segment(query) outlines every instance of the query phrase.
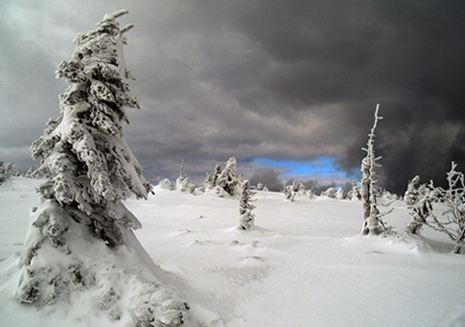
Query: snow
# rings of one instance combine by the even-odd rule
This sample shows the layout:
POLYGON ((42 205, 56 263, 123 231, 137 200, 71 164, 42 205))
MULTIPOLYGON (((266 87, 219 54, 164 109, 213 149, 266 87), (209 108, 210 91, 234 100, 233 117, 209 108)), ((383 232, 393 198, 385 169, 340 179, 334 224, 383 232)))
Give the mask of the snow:
MULTIPOLYGON (((143 228, 135 231, 136 238, 131 240, 131 248, 137 248, 137 238, 152 260, 167 273, 157 277, 173 286, 188 300, 190 308, 186 326, 192 327, 281 326, 465 326, 465 256, 449 254, 454 244, 444 235, 430 229, 423 230, 422 235, 410 240, 394 236, 384 237, 359 235, 362 224, 362 205, 360 201, 339 200, 321 197, 312 199, 298 195, 294 202, 284 201, 283 194, 259 191, 255 196, 255 229, 248 231, 238 230, 239 208, 238 199, 197 192, 193 194, 156 188, 156 195, 144 200, 129 199, 124 203, 142 223, 143 228)), ((15 303, 13 296, 19 279, 17 261, 28 227, 31 208, 39 205, 39 199, 34 190, 41 181, 19 177, 0 185, 0 327, 43 326, 131 326, 131 319, 123 314, 120 320, 112 321, 96 307, 90 293, 66 302, 60 302, 39 311, 33 306, 15 303)), ((401 232, 409 219, 408 210, 397 201, 393 213, 385 217, 386 222, 401 232)), ((143 249, 138 249, 139 258, 148 266, 149 258, 141 256, 143 249)))

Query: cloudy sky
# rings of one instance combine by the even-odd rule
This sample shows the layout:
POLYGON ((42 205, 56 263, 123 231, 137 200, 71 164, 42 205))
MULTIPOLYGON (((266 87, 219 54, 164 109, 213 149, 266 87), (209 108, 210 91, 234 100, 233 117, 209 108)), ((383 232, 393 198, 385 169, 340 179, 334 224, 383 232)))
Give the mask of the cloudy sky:
POLYGON ((30 158, 29 144, 41 135, 48 118, 59 116, 58 95, 68 86, 64 80, 55 79, 54 71, 61 60, 70 60, 74 49, 73 38, 77 33, 92 30, 105 14, 124 8, 131 13, 120 19, 121 24, 134 23, 136 27, 129 32, 125 54, 127 66, 137 80, 131 83, 132 95, 138 97, 142 109, 129 112, 131 124, 126 127, 126 139, 144 168, 146 178, 155 181, 161 177, 176 178, 182 158, 185 171, 194 181, 202 182, 206 171, 212 173, 216 164, 223 164, 231 155, 238 159, 238 169, 245 177, 273 181, 293 178, 343 181, 358 178, 360 163, 377 102, 384 119, 379 123, 375 148, 383 166, 379 171, 381 185, 394 192, 403 192, 408 180, 419 173, 423 182, 443 180, 452 160, 457 161, 459 170, 465 171, 465 45, 465 1, 451 0, 351 0, 258 0, 248 1, 166 0, 122 1, 83 0, 79 1, 59 0, 36 1, 2 0, 0 7, 0 161, 13 162, 23 171, 35 163, 30 158))

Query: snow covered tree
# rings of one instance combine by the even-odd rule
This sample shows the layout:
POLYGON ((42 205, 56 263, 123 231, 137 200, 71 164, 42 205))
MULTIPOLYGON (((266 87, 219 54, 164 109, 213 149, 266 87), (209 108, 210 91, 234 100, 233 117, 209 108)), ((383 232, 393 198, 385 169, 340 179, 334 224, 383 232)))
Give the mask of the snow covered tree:
MULTIPOLYGON (((204 191, 207 192, 208 192, 216 188, 218 179, 222 172, 221 166, 220 165, 216 165, 214 174, 212 175, 211 175, 207 172, 203 187, 204 191)), ((217 192, 218 194, 218 190, 217 188, 217 192)))
POLYGON ((24 174, 23 176, 27 178, 35 178, 35 174, 34 176, 35 170, 35 166, 31 166, 24 174))
POLYGON ((431 181, 430 187, 437 195, 438 200, 444 203, 448 209, 442 213, 442 217, 440 219, 434 215, 430 215, 426 222, 428 226, 432 227, 434 229, 447 234, 455 243, 453 253, 459 254, 463 253, 463 247, 465 244, 465 179, 463 173, 456 171, 457 166, 453 161, 451 169, 447 174, 448 189, 444 189, 440 187, 435 187, 431 181))
POLYGON ((252 212, 255 206, 251 204, 253 197, 256 193, 250 190, 249 186, 249 182, 247 180, 243 182, 241 189, 240 206, 239 211, 240 217, 239 224, 239 228, 244 230, 248 230, 254 227, 254 216, 252 212))
POLYGON ((295 180, 293 180, 291 184, 286 185, 283 190, 284 195, 286 200, 290 200, 292 203, 299 191, 299 186, 295 180))
POLYGON ((358 186, 356 181, 352 181, 352 187, 350 191, 348 192, 347 197, 350 200, 361 200, 360 187, 358 186))
POLYGON ((377 162, 382 157, 375 157, 374 143, 375 139, 375 130, 379 121, 383 118, 378 116, 379 104, 378 104, 375 111, 375 119, 374 124, 371 130, 367 144, 367 148, 362 149, 367 153, 366 157, 362 159, 361 168, 362 173, 361 190, 360 190, 363 206, 363 221, 362 234, 366 235, 370 234, 377 235, 387 230, 382 220, 380 211, 378 209, 378 199, 377 201, 378 194, 377 181, 375 171, 375 167, 381 167, 377 162))
POLYGON ((48 178, 38 189, 41 197, 41 205, 33 210, 33 214, 20 259, 20 277, 16 295, 18 301, 24 303, 34 303, 38 306, 49 305, 63 298, 70 299, 71 293, 90 292, 100 310, 105 311, 111 319, 119 319, 125 314, 131 315, 137 326, 180 326, 183 322, 187 307, 174 290, 160 282, 156 275, 160 275, 158 269, 137 240, 132 230, 141 227, 140 222, 121 202, 133 194, 140 198, 147 198, 152 186, 142 176, 142 168, 125 141, 123 133, 123 124, 128 122, 124 107, 139 108, 137 100, 128 95, 129 85, 122 79, 131 77, 124 64, 123 45, 127 42, 124 35, 133 25, 120 28, 116 18, 126 14, 125 10, 106 15, 94 31, 78 34, 75 39, 76 47, 72 60, 61 62, 56 74, 71 84, 60 97, 60 116, 56 119, 50 119, 42 136, 31 145, 33 159, 42 159, 38 174, 48 178))
POLYGON ((217 186, 219 176, 222 174, 222 169, 220 165, 216 165, 214 174, 212 178, 212 186, 215 187, 217 186))
POLYGON ((415 203, 418 196, 418 193, 417 186, 421 178, 417 175, 409 181, 406 192, 404 194, 404 201, 406 205, 410 205, 415 203))
POLYGON ((226 163, 223 171, 219 175, 216 181, 216 185, 222 189, 231 196, 235 196, 239 192, 240 182, 240 176, 237 175, 237 163, 235 157, 231 157, 226 163))
POLYGON ((2 161, 0 161, 0 185, 10 178, 12 175, 12 171, 14 163, 12 162, 8 164, 4 164, 4 162, 2 161))
POLYGON ((169 179, 165 178, 161 180, 159 180, 158 184, 161 189, 173 190, 172 189, 172 183, 169 179))
POLYGON ((420 180, 419 176, 417 175, 410 181, 406 192, 404 196, 404 200, 407 207, 410 211, 409 213, 411 217, 410 221, 406 224, 405 233, 407 234, 414 235, 419 234, 423 225, 427 223, 428 218, 433 215, 433 204, 437 199, 437 193, 428 185, 423 184, 417 187, 416 186, 420 180))
POLYGON ((213 187, 213 176, 206 172, 206 177, 203 186, 203 190, 206 192, 210 191, 213 187))
POLYGON ((192 193, 195 191, 195 184, 191 183, 187 175, 183 173, 184 160, 182 160, 180 170, 180 174, 176 181, 175 180, 174 188, 183 192, 187 192, 192 193))

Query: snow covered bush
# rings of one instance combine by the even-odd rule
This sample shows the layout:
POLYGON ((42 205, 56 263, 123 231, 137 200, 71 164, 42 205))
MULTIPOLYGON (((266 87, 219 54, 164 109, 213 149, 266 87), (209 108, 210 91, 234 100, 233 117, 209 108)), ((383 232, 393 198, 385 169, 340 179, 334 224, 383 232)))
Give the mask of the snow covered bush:
POLYGON ((34 160, 41 159, 41 165, 35 174, 48 178, 38 189, 42 204, 34 210, 20 259, 20 278, 16 293, 17 301, 24 303, 34 303, 39 307, 61 301, 70 301, 72 294, 90 292, 100 310, 106 312, 111 319, 119 319, 124 315, 130 315, 137 326, 177 326, 182 325, 187 308, 176 292, 157 278, 158 269, 134 236, 133 229, 141 227, 139 221, 121 202, 133 194, 140 198, 147 198, 151 186, 142 175, 142 168, 126 143, 123 133, 123 124, 128 122, 124 107, 139 108, 137 100, 128 95, 129 85, 122 79, 131 76, 125 67, 123 56, 124 35, 133 25, 120 28, 116 19, 128 12, 124 10, 105 16, 95 31, 79 34, 75 37, 76 48, 71 61, 60 63, 56 77, 63 77, 70 85, 60 97, 60 116, 56 119, 50 119, 42 136, 31 145, 34 160))
POLYGON ((343 199, 343 191, 342 189, 338 189, 334 187, 330 187, 320 195, 330 198, 337 199, 343 199))
POLYGON ((256 207, 251 203, 253 200, 253 196, 257 193, 250 190, 249 186, 249 182, 247 180, 243 182, 241 189, 240 206, 239 211, 240 215, 239 226, 240 229, 247 230, 253 228, 254 224, 254 215, 251 211, 256 207))
POLYGON ((378 208, 378 192, 377 181, 375 171, 375 167, 381 167, 377 162, 381 157, 375 157, 374 145, 375 137, 375 130, 379 121, 383 117, 378 116, 379 104, 378 104, 375 111, 375 119, 374 124, 371 130, 367 144, 367 148, 362 149, 367 153, 366 157, 362 159, 361 169, 362 173, 361 190, 360 190, 363 206, 363 221, 362 234, 365 235, 371 234, 378 235, 387 230, 382 220, 381 214, 378 208))
POLYGON ((0 185, 10 178, 12 175, 12 170, 14 163, 11 162, 11 163, 5 165, 3 161, 0 161, 0 185))
POLYGON ((453 161, 451 169, 447 174, 448 189, 444 189, 440 187, 434 187, 432 181, 430 185, 431 190, 437 194, 438 200, 445 204, 448 209, 442 213, 442 217, 440 219, 434 215, 430 215, 426 222, 432 228, 441 232, 445 233, 455 242, 455 246, 452 252, 458 254, 463 253, 463 247, 465 243, 465 182, 463 173, 456 171, 457 166, 453 161))

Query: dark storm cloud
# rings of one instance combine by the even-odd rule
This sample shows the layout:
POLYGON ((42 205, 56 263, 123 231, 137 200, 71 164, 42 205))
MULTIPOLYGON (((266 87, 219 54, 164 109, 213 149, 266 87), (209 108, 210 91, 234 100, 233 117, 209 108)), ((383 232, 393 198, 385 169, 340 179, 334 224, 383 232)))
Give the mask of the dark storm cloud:
POLYGON ((126 128, 126 139, 144 167, 148 179, 177 176, 181 160, 185 158, 185 171, 195 179, 202 180, 207 172, 213 173, 215 164, 223 164, 230 156, 236 156, 243 174, 251 176, 258 167, 251 158, 258 157, 279 159, 310 160, 320 157, 337 157, 340 168, 357 174, 376 104, 381 103, 380 114, 385 117, 379 124, 375 146, 378 155, 382 155, 381 183, 392 191, 401 192, 408 180, 418 173, 426 183, 429 178, 443 180, 452 160, 457 161, 461 170, 465 170, 464 142, 465 96, 461 86, 465 71, 463 41, 465 37, 465 2, 446 0, 405 1, 363 0, 350 1, 334 0, 293 1, 271 0, 213 2, 201 1, 86 1, 74 2, 57 0, 44 2, 28 1, 2 1, 1 106, 0 153, 4 161, 25 161, 28 144, 40 135, 49 116, 58 116, 57 96, 67 85, 53 78, 53 72, 60 61, 71 58, 73 48, 72 39, 76 33, 92 29, 105 13, 127 8, 131 14, 122 18, 122 24, 135 23, 136 27, 128 33, 126 56, 127 65, 137 80, 131 83, 132 93, 139 98, 143 110, 130 112, 131 125, 126 128), (11 137, 23 123, 25 133, 17 137, 11 137))
POLYGON ((249 181, 251 185, 256 185, 261 182, 265 186, 271 191, 276 191, 278 192, 282 190, 283 186, 282 182, 278 178, 281 173, 280 171, 270 168, 260 168, 252 175, 249 181))

